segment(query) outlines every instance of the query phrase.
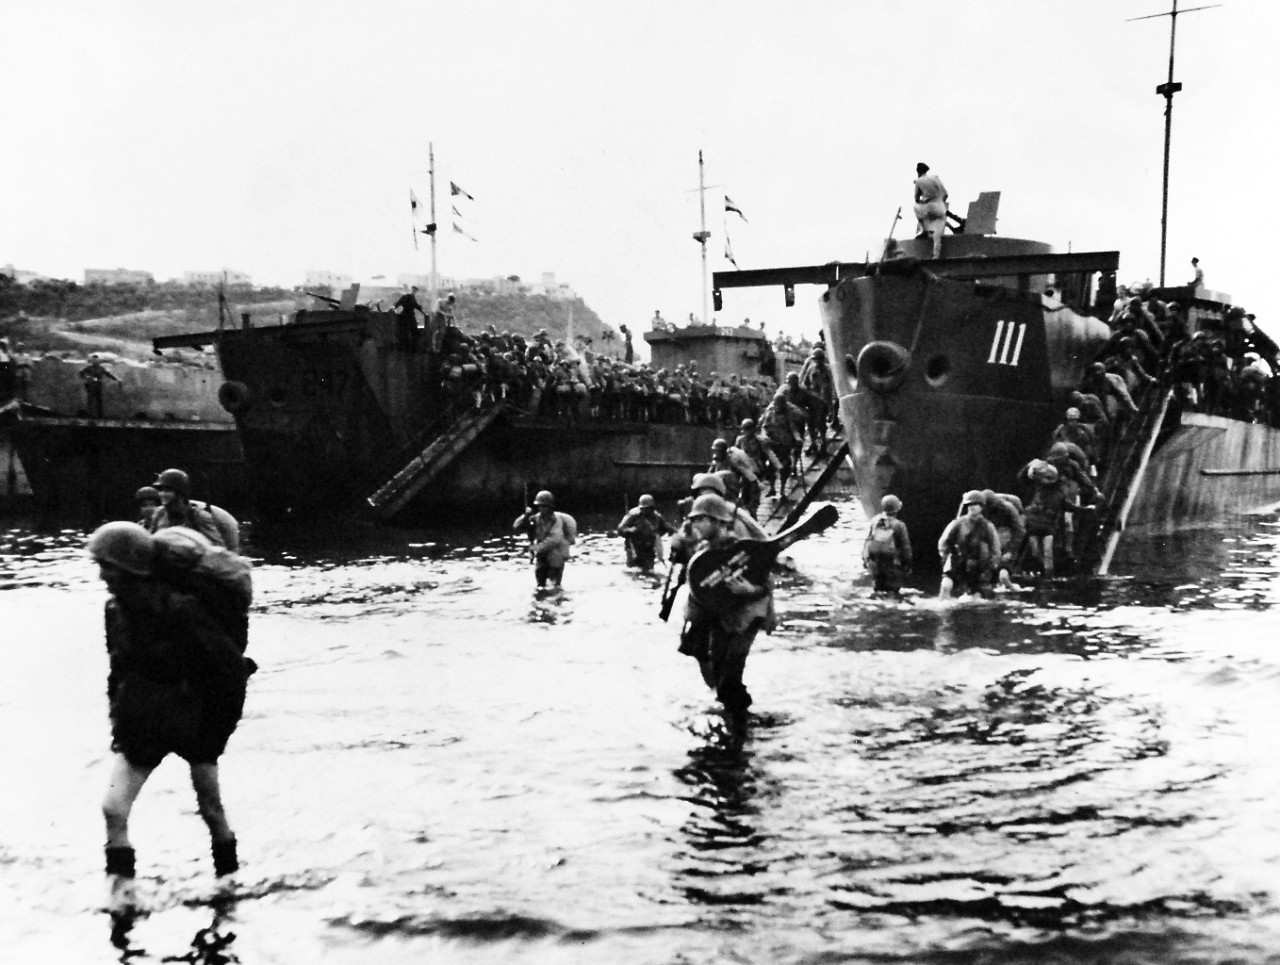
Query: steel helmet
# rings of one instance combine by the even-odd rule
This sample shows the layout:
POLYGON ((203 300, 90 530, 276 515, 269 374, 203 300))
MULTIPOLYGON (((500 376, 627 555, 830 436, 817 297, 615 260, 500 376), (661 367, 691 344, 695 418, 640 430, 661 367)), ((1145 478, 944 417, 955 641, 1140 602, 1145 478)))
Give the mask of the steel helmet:
POLYGON ((963 504, 965 507, 976 504, 985 507, 985 500, 982 492, 977 490, 971 490, 964 493, 963 504))
POLYGON ((747 418, 741 422, 740 428, 744 430, 749 430, 755 428, 755 423, 753 419, 747 418))
POLYGON ((136 575, 147 576, 152 573, 155 550, 153 538, 142 526, 132 522, 118 521, 105 524, 97 529, 90 537, 86 548, 95 561, 108 563, 136 575))
POLYGON ((1051 484, 1057 481, 1059 477, 1058 469, 1050 463, 1043 462, 1039 465, 1034 467, 1031 474, 1039 481, 1047 484, 1051 484))
POLYGON ((190 479, 187 473, 179 469, 168 469, 160 473, 153 485, 156 489, 167 488, 183 496, 190 495, 190 479))
POLYGON ((136 501, 148 500, 159 501, 160 497, 159 493, 153 486, 143 486, 136 491, 134 497, 136 501))
POLYGON ((724 522, 732 522, 734 517, 732 508, 722 497, 712 493, 705 493, 695 499, 689 514, 690 519, 705 517, 714 519, 724 522))
POLYGON ((1065 417, 1069 420, 1077 420, 1082 416, 1079 408, 1073 406, 1066 409, 1065 417))
POLYGON ((718 438, 713 441, 712 446, 713 451, 721 449, 727 449, 729 443, 723 438, 718 438))
POLYGON ((554 507, 554 497, 550 491, 543 490, 538 492, 533 502, 535 506, 541 506, 554 507))
POLYGON ((640 496, 638 503, 639 508, 646 508, 648 509, 655 508, 656 504, 654 497, 648 493, 640 496))
POLYGON ((695 491, 705 489, 709 489, 713 490, 721 496, 724 496, 726 492, 723 479, 717 475, 708 473, 697 473, 693 478, 690 489, 695 491))
POLYGON ((902 502, 896 495, 888 494, 883 497, 881 501, 881 508, 882 512, 893 514, 899 512, 902 507, 902 502))

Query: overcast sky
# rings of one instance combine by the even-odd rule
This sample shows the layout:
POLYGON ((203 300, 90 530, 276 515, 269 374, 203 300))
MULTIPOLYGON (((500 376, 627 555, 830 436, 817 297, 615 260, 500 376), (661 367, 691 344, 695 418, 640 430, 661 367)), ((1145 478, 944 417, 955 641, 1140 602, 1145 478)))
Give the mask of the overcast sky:
MULTIPOLYGON (((1172 0, 902 0, 671 2, 349 0, 7 0, 0 39, 6 146, 0 153, 0 264, 81 280, 85 267, 147 269, 163 280, 188 270, 243 269, 259 284, 297 285, 311 268, 349 273, 362 280, 430 269, 429 245, 412 246, 408 191, 428 203, 428 143, 436 147, 440 273, 463 277, 554 272, 608 322, 643 326, 655 308, 674 320, 702 311, 697 156, 705 153, 710 270, 724 269, 725 224, 741 269, 859 259, 879 249, 901 205, 897 237, 911 235, 910 190, 916 161, 931 163, 961 214, 980 190, 1002 191, 999 234, 1048 240, 1062 250, 1120 250, 1120 281, 1158 279, 1164 103, 1153 90, 1168 74, 1169 19, 1127 20, 1168 10, 1172 0), (749 220, 723 212, 726 192, 749 220), (450 199, 450 179, 475 197, 450 199), (452 232, 455 219, 477 242, 452 232)), ((1271 0, 1226 0, 1220 7, 1179 15, 1174 115, 1167 281, 1182 283, 1199 255, 1209 287, 1229 292, 1268 322, 1277 301, 1268 187, 1274 175, 1280 5, 1271 0)), ((749 317, 796 334, 817 332, 816 289, 800 289, 795 309, 784 309, 781 292, 727 292, 722 322, 749 317)))

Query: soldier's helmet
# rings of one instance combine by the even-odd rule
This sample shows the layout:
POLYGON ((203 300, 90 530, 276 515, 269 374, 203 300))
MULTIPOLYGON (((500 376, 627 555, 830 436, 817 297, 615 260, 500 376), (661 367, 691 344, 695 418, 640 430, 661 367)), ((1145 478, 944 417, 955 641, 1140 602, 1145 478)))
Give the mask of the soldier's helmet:
POLYGON ((117 521, 107 523, 100 527, 90 536, 86 548, 96 562, 108 563, 135 575, 146 576, 152 574, 155 551, 153 537, 143 527, 134 522, 117 521))
POLYGON ((656 507, 656 502, 653 496, 649 494, 645 494, 640 496, 638 503, 639 508, 646 509, 651 509, 656 507))
POLYGON ((703 489, 712 489, 721 496, 725 495, 726 491, 723 480, 719 475, 708 473, 696 473, 691 483, 691 490, 697 491, 703 489))
POLYGON ((550 491, 543 490, 538 492, 533 501, 535 506, 541 506, 554 507, 555 502, 553 495, 550 491))
POLYGON ((888 494, 883 497, 881 501, 881 508, 882 512, 893 514, 899 512, 902 507, 902 502, 896 495, 888 494))
POLYGON ((965 492, 963 503, 965 507, 975 504, 985 507, 985 500, 981 491, 975 490, 965 492))
POLYGON ((182 496, 190 495, 190 478, 187 473, 179 469, 168 469, 160 473, 152 486, 157 489, 170 489, 182 496))
POLYGON ((705 493, 695 499, 689 514, 690 520, 702 517, 715 519, 724 522, 733 522, 733 510, 724 498, 713 493, 705 493))

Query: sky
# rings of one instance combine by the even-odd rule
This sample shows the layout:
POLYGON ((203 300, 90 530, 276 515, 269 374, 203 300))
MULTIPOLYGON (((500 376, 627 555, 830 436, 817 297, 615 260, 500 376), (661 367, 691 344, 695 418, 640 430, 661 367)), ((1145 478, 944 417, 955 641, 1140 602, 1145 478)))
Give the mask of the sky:
MULTIPOLYGON (((7 0, 0 46, 6 146, 0 153, 0 264, 80 280, 85 268, 142 268, 165 280, 189 270, 246 270, 257 284, 299 285, 309 269, 343 272, 363 281, 431 270, 430 244, 414 249, 408 192, 429 203, 429 148, 435 153, 439 272, 458 278, 555 273, 609 324, 645 328, 655 309, 674 321, 703 313, 698 154, 704 155, 708 271, 723 270, 726 230, 740 269, 857 261, 914 232, 910 187, 917 161, 930 163, 961 215, 980 191, 1002 191, 998 234, 1049 241, 1060 251, 1120 250, 1120 281, 1159 280, 1164 100, 1154 93, 1169 71, 1170 18, 1131 20, 1168 11, 1173 0, 695 0, 634 2, 433 0, 7 0), (475 198, 450 197, 451 180, 475 198), (726 193, 746 216, 724 212, 726 193)), ((1219 7, 1178 14, 1175 78, 1185 86, 1174 102, 1166 281, 1184 283, 1198 255, 1208 283, 1279 329, 1265 187, 1280 133, 1275 105, 1280 8, 1273 0, 1225 0, 1219 7)), ((818 288, 801 288, 789 310, 780 290, 727 290, 720 323, 766 320, 769 332, 816 334, 818 288)))

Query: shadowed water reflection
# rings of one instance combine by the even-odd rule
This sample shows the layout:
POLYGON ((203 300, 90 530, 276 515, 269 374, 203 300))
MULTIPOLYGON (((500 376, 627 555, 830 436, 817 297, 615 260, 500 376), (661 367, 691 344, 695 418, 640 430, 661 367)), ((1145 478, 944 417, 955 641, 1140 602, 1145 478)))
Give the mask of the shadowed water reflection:
POLYGON ((656 610, 662 576, 625 571, 611 517, 578 515, 585 534, 559 597, 535 599, 525 548, 499 530, 460 526, 426 534, 367 530, 250 546, 257 562, 252 652, 258 661, 245 719, 223 763, 226 802, 241 838, 243 868, 227 894, 215 884, 183 768, 167 761, 145 790, 135 818, 143 915, 114 923, 103 911, 99 804, 107 763, 100 585, 75 530, 40 535, 19 527, 0 533, 0 595, 9 668, 0 685, 3 766, 26 779, 0 790, 0 907, 0 952, 7 961, 148 962, 759 962, 1270 961, 1274 949, 1280 869, 1280 771, 1273 748, 1280 670, 1273 639, 1280 529, 1271 517, 1170 538, 1125 540, 1112 578, 1065 581, 989 603, 937 604, 926 591, 897 604, 872 599, 857 560, 863 521, 853 502, 840 499, 841 523, 788 551, 795 569, 778 578, 779 633, 759 639, 746 673, 757 704, 745 727, 727 724, 656 610))

